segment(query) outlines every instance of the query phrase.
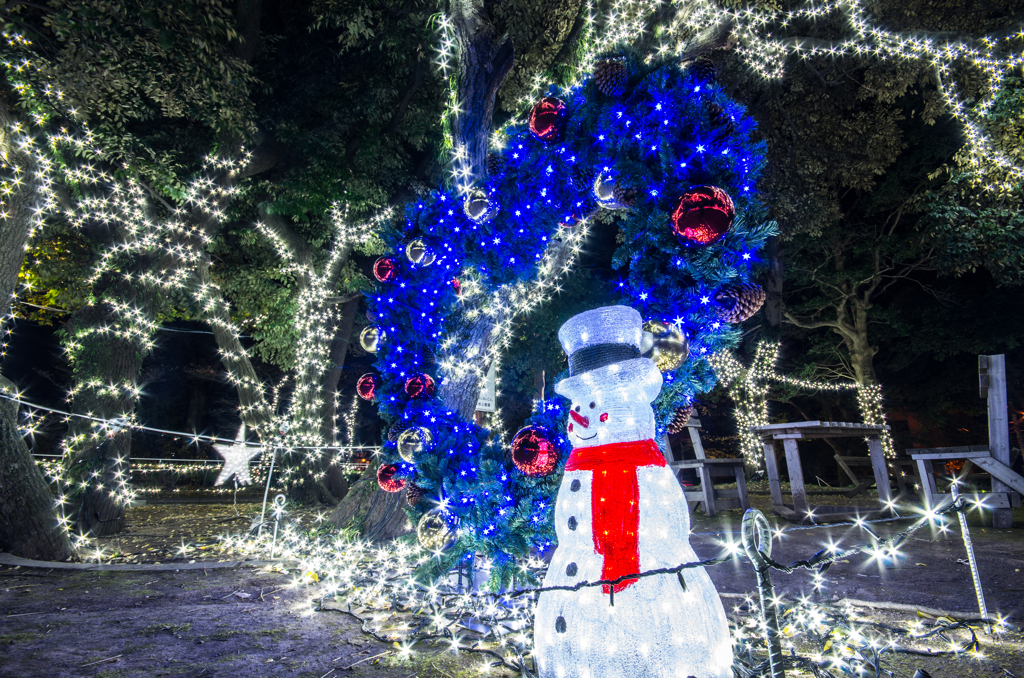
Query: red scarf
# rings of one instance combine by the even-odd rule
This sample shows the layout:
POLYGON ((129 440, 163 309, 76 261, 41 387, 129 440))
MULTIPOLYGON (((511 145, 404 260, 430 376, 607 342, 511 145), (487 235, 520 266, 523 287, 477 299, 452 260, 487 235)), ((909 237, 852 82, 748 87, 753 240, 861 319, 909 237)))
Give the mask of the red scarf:
MULTIPOLYGON (((656 443, 652 439, 632 442, 616 443, 593 447, 574 449, 566 463, 565 471, 585 470, 593 472, 591 501, 593 537, 595 552, 604 556, 602 579, 609 580, 640 571, 638 534, 639 526, 639 489, 636 468, 646 466, 666 466, 666 462, 656 443)), ((627 579, 615 586, 616 593, 635 583, 637 579, 627 579)), ((609 593, 610 585, 603 585, 603 593, 609 593)))

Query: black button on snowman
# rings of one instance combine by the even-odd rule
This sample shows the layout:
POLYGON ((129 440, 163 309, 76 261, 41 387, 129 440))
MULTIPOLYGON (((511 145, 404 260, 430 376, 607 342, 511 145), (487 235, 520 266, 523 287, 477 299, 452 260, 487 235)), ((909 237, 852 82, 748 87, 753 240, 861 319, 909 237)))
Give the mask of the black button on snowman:
MULTIPOLYGON (((567 434, 573 445, 555 507, 555 524, 559 544, 545 577, 544 586, 572 586, 581 581, 615 580, 623 576, 699 560, 689 545, 689 514, 682 491, 654 441, 655 425, 651 404, 662 388, 662 375, 651 360, 639 356, 643 320, 635 310, 621 305, 587 311, 568 320, 559 331, 559 339, 569 358, 571 376, 555 385, 557 392, 572 401, 567 434)), ((730 635, 724 609, 711 580, 703 569, 687 570, 685 591, 674 574, 625 580, 614 587, 614 606, 609 585, 540 594, 535 614, 534 651, 541 678, 732 678, 732 655, 730 635)))

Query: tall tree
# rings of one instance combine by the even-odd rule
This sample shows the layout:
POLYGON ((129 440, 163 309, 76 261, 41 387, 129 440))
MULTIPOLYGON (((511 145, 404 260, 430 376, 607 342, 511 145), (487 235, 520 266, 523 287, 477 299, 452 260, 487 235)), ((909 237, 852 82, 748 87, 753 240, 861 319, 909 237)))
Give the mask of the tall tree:
MULTIPOLYGON (((24 557, 45 560, 65 560, 73 554, 67 527, 57 517, 55 501, 40 470, 35 464, 23 439, 17 423, 18 405, 8 399, 17 395, 17 388, 8 380, 0 375, 0 394, 7 398, 0 402, 0 549, 24 557)), ((3 215, 0 219, 0 318, 0 324, 6 324, 11 314, 11 301, 16 295, 19 275, 27 243, 38 223, 40 193, 46 194, 47 175, 40 166, 48 161, 33 146, 33 138, 24 133, 25 123, 13 117, 5 101, 0 97, 0 150, 12 175, 5 177, 3 215)), ((0 326, 0 335, 7 328, 0 326)))

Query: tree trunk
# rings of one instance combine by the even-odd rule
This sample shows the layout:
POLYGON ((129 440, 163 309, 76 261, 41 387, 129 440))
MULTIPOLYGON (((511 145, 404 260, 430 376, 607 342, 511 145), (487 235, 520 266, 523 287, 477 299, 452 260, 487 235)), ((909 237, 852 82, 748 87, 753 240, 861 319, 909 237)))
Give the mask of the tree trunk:
MULTIPOLYGON (((41 470, 34 461, 17 427, 18 404, 4 399, 0 404, 0 550, 20 557, 39 560, 60 561, 68 560, 74 553, 68 533, 55 511, 56 503, 41 470)), ((14 385, 0 376, 0 390, 15 392, 14 385)))
MULTIPOLYGON (((22 557, 45 560, 66 560, 74 553, 66 530, 57 519, 54 498, 17 428, 17 404, 3 399, 0 403, 0 549, 22 557)), ((33 208, 38 198, 36 191, 36 162, 31 153, 20 150, 20 134, 14 131, 15 122, 4 101, 0 98, 0 149, 8 165, 17 168, 22 181, 4 200, 5 215, 0 222, 0 338, 4 330, 2 325, 9 316, 26 250, 35 222, 33 208)), ((12 393, 17 391, 12 383, 0 376, 0 390, 12 393)))
MULTIPOLYGON (((338 329, 332 341, 329 354, 331 369, 325 374, 322 390, 324 403, 322 421, 324 436, 329 445, 339 445, 339 437, 337 431, 337 389, 345 361, 360 300, 356 297, 342 305, 338 329)), ((340 463, 346 460, 338 452, 332 451, 326 469, 327 473, 326 482, 328 489, 335 498, 342 499, 348 492, 348 483, 340 463)))
MULTIPOLYGON (((499 38, 486 13, 482 0, 454 0, 451 12, 460 49, 460 61, 457 76, 461 113, 452 119, 452 132, 457 145, 455 166, 458 189, 466 189, 486 177, 486 161, 495 95, 514 64, 514 50, 511 40, 506 35, 499 38)), ((373 462, 330 517, 330 522, 338 527, 355 527, 365 536, 380 540, 393 539, 410 529, 397 494, 384 493, 375 482, 376 466, 373 462)), ((464 336, 451 353, 470 361, 472 368, 461 374, 449 375, 441 382, 439 396, 446 406, 457 412, 466 421, 473 421, 480 384, 478 373, 488 366, 493 330, 500 319, 484 313, 465 327, 464 336)))
POLYGON ((452 119, 452 130, 456 143, 461 145, 463 167, 455 169, 463 171, 458 181, 459 187, 469 187, 486 177, 486 162, 494 101, 497 91, 513 66, 514 52, 512 41, 506 36, 497 37, 494 27, 486 15, 482 0, 456 0, 452 4, 452 16, 460 49, 460 59, 457 80, 462 112, 452 119))
POLYGON ((209 324, 230 382, 235 386, 239 399, 242 418, 249 427, 257 431, 261 439, 268 440, 277 432, 270 430, 272 416, 263 391, 263 385, 252 364, 231 319, 229 307, 220 289, 211 277, 209 255, 204 252, 199 260, 193 273, 194 281, 190 287, 194 290, 201 309, 201 317, 209 324))
POLYGON ((868 318, 867 310, 863 305, 855 303, 850 312, 850 322, 844 323, 843 331, 835 330, 843 339, 849 353, 856 381, 861 384, 877 384, 877 379, 873 363, 874 356, 878 351, 877 347, 871 345, 868 335, 868 318))
POLYGON ((783 265, 781 245, 779 236, 772 236, 768 241, 768 248, 769 266, 767 271, 765 288, 766 292, 765 313, 765 319, 774 337, 765 337, 774 340, 779 340, 781 333, 781 326, 783 319, 783 265))
POLYGON ((197 382, 193 383, 189 383, 191 390, 185 429, 194 432, 202 431, 203 427, 202 419, 207 409, 207 395, 206 384, 202 382, 197 382))
POLYGON ((341 307, 339 325, 331 344, 329 354, 331 369, 325 374, 322 389, 324 402, 322 419, 324 438, 334 445, 338 439, 336 422, 337 410, 337 389, 344 366, 351 337, 355 318, 360 302, 359 297, 345 302, 341 307))
POLYGON ((16 292, 18 277, 24 260, 27 244, 35 225, 34 207, 39 199, 36 189, 37 163, 31 153, 20 149, 22 133, 14 131, 18 123, 12 118, 5 102, 0 97, 0 151, 6 163, 18 170, 17 176, 22 180, 16 189, 4 197, 4 216, 0 220, 0 272, 0 324, 10 315, 12 300, 16 292))
MULTIPOLYGON (((66 325, 69 350, 74 377, 73 411, 107 420, 133 416, 137 396, 135 391, 143 361, 151 348, 140 339, 129 338, 127 331, 134 318, 126 318, 113 309, 112 303, 123 304, 153 319, 158 295, 127 279, 116 282, 102 293, 106 300, 77 310, 66 325)), ((131 431, 125 428, 111 437, 106 431, 94 431, 93 421, 75 418, 71 420, 68 437, 71 454, 65 471, 74 487, 80 490, 76 495, 75 521, 82 532, 102 537, 124 530, 125 512, 130 496, 131 431)))
POLYGON ((382 491, 376 481, 377 466, 372 462, 351 488, 345 498, 330 515, 329 522, 338 528, 355 530, 363 537, 380 542, 389 541, 407 533, 412 528, 404 511, 405 503, 405 490, 397 493, 389 493, 382 491))
POLYGON ((448 377, 442 382, 439 392, 439 397, 446 407, 457 412, 464 421, 472 421, 475 413, 481 385, 479 374, 487 371, 490 361, 488 357, 493 339, 492 335, 496 324, 494 317, 484 315, 469 326, 468 331, 462 341, 458 342, 453 354, 462 357, 469 367, 462 373, 448 377))

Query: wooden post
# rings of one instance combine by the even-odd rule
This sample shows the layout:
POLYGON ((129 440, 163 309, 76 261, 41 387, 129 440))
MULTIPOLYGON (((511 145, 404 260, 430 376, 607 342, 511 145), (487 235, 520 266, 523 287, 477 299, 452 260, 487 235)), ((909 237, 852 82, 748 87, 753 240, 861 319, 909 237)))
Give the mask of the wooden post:
POLYGON ((792 437, 783 439, 795 512, 803 519, 808 515, 808 511, 805 487, 797 440, 792 437))
POLYGON ((687 425, 687 429, 695 452, 696 459, 703 460, 707 458, 700 439, 698 430, 699 426, 691 426, 687 425))
POLYGON ((931 460, 918 459, 916 462, 922 502, 926 508, 930 508, 936 503, 935 496, 937 492, 934 479, 932 464, 931 460))
POLYGON ((883 507, 890 508, 892 501, 892 496, 888 470, 883 449, 878 435, 872 435, 868 437, 868 444, 874 475, 879 496, 879 502, 883 507))
MULTIPOLYGON (((982 397, 987 396, 989 427, 989 448, 992 458, 1009 467, 1010 461, 1008 407, 1006 390, 1005 355, 981 355, 979 359, 979 383, 982 397)), ((1012 509, 1005 509, 993 509, 993 527, 1000 529, 1012 529, 1012 509)), ((991 492, 1012 492, 1012 488, 993 477, 991 492)))
POLYGON ((773 506, 779 506, 783 505, 778 467, 776 462, 774 441, 770 438, 763 439, 763 446, 765 458, 765 463, 773 506))
POLYGON ((657 441, 658 446, 668 464, 670 465, 675 461, 673 452, 668 434, 664 433, 657 441))
POLYGON ((701 488, 704 500, 705 513, 707 517, 714 517, 717 513, 717 509, 715 501, 715 493, 712 476, 709 468, 705 465, 698 467, 698 472, 701 482, 701 488))
POLYGON ((737 487, 741 510, 745 512, 750 507, 745 475, 745 466, 737 464, 734 469, 735 477, 737 483, 737 487))

